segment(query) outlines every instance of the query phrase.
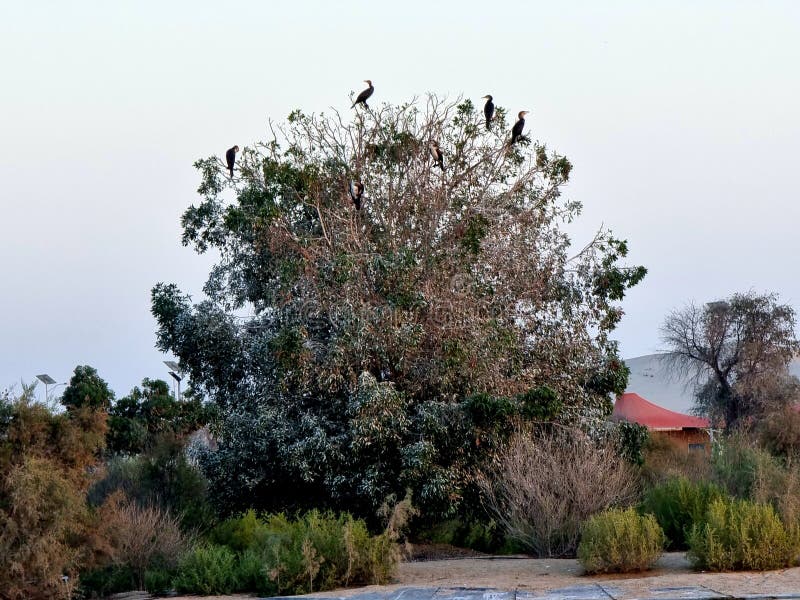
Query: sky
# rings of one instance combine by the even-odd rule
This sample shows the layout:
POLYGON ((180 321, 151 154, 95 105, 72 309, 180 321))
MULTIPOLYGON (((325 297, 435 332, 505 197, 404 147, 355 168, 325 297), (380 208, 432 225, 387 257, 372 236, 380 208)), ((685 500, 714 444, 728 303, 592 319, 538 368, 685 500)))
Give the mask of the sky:
POLYGON ((795 264, 800 251, 797 164, 800 153, 800 1, 472 1, 324 2, 89 0, 0 2, 0 333, 0 389, 48 373, 59 382, 67 381, 76 365, 92 364, 120 397, 145 377, 169 379, 155 337, 148 295, 155 282, 173 282, 197 299, 214 258, 180 246, 180 215, 198 198, 194 160, 265 139, 268 119, 282 120, 296 107, 307 113, 349 108, 348 95, 372 78, 376 90, 372 101, 402 102, 427 92, 471 98, 478 105, 486 93, 513 113, 526 108, 529 134, 572 160, 574 167, 565 197, 583 202, 583 215, 569 230, 578 247, 604 225, 629 242, 631 264, 645 264, 650 274, 624 300, 625 318, 616 333, 624 358, 660 350, 658 327, 667 313, 689 301, 705 302, 740 291, 777 292, 783 301, 800 309, 800 283, 795 264))

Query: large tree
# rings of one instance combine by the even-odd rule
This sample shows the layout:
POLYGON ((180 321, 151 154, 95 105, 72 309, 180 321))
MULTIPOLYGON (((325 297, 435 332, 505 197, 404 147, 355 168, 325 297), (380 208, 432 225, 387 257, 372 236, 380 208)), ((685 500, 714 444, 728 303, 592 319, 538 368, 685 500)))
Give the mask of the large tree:
POLYGON ((689 376, 695 384, 696 399, 695 411, 712 418, 715 424, 724 426, 729 430, 749 425, 769 411, 799 401, 798 380, 789 373, 789 363, 800 347, 795 334, 795 312, 791 306, 779 303, 777 295, 749 292, 699 306, 692 303, 669 314, 662 327, 662 339, 666 346, 666 357, 672 369, 680 376, 689 376))
POLYGON ((221 255, 204 289, 209 299, 195 304, 174 285, 157 284, 152 295, 160 348, 176 353, 195 386, 215 400, 223 413, 217 432, 220 448, 203 461, 218 500, 229 509, 244 504, 283 506, 310 500, 370 511, 386 497, 410 487, 429 511, 457 511, 475 462, 492 449, 510 419, 552 417, 556 406, 563 420, 602 415, 609 409, 608 393, 623 391, 628 374, 609 335, 623 315, 617 301, 646 274, 644 268, 620 265, 628 246, 605 229, 575 253, 562 225, 578 216, 581 204, 560 197, 572 167, 567 159, 525 139, 510 146, 504 111, 499 107, 493 131, 487 131, 471 101, 451 102, 428 96, 426 103, 356 109, 355 116, 291 114, 286 125, 271 127, 272 140, 243 150, 238 178, 228 179, 218 158, 200 160, 202 203, 185 211, 183 242, 201 252, 214 248, 221 255), (348 191, 355 180, 366 186, 358 211, 348 191), (430 141, 437 141, 444 154, 443 169, 430 157, 430 141))

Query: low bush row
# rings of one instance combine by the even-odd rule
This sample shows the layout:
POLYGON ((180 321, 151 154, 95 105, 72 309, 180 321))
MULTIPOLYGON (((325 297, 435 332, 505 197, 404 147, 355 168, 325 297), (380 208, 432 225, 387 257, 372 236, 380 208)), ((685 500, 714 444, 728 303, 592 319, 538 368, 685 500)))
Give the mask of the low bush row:
POLYGON ((693 483, 685 479, 676 479, 650 489, 637 511, 632 508, 607 510, 588 519, 583 527, 577 556, 588 573, 637 571, 650 568, 659 557, 666 543, 673 549, 687 549, 689 558, 695 568, 712 571, 765 570, 784 568, 797 564, 800 553, 800 524, 782 519, 772 504, 731 497, 717 486, 707 483, 693 483))
POLYGON ((149 558, 138 553, 135 559, 117 552, 113 564, 84 578, 84 589, 101 595, 142 587, 153 594, 173 589, 185 593, 205 595, 239 592, 255 592, 268 595, 309 593, 352 584, 385 584, 394 574, 400 558, 395 536, 391 528, 379 535, 370 535, 364 522, 346 514, 312 511, 294 520, 280 514, 259 517, 251 510, 239 517, 228 519, 214 529, 204 541, 195 542, 177 557, 177 546, 170 546, 173 552, 150 550, 149 558))

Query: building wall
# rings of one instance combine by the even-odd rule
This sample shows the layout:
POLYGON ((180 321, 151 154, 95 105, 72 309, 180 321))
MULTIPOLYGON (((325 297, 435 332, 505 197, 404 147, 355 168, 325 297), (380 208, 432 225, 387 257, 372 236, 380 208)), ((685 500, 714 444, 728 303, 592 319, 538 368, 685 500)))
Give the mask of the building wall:
POLYGON ((650 434, 656 436, 662 436, 670 440, 673 444, 687 451, 710 453, 711 449, 710 437, 708 431, 703 429, 686 428, 681 430, 651 431, 650 434))

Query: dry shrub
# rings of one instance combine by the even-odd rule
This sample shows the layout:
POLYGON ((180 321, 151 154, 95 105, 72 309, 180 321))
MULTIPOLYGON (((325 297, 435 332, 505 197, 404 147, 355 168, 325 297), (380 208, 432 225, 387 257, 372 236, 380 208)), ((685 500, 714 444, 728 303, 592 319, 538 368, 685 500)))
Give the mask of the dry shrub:
POLYGON ((25 598, 69 598, 77 578, 77 571, 85 557, 80 542, 86 522, 86 508, 82 490, 72 481, 49 459, 29 458, 12 468, 5 478, 0 496, 4 501, 0 508, 0 598, 15 600, 25 598))
POLYGON ((141 506, 127 499, 120 491, 111 495, 98 511, 99 525, 109 542, 111 559, 112 564, 129 567, 135 575, 139 589, 144 589, 145 572, 150 568, 169 569, 175 568, 190 546, 190 539, 181 531, 178 518, 172 515, 167 511, 156 506, 141 506))
POLYGON ((774 455, 790 457, 800 455, 800 413, 793 407, 787 407, 781 410, 772 412, 766 416, 760 424, 758 430, 761 445, 774 455))
POLYGON ((657 485, 678 478, 687 479, 694 482, 706 481, 710 478, 711 468, 710 457, 704 452, 688 452, 686 447, 675 443, 665 435, 656 432, 650 435, 644 450, 644 461, 642 473, 646 482, 652 485, 657 485))
POLYGON ((620 456, 618 446, 612 441, 595 441, 578 429, 563 429, 550 434, 515 433, 499 456, 497 465, 477 476, 477 481, 484 494, 487 507, 509 536, 539 556, 550 557, 573 555, 576 549, 582 524, 591 516, 610 507, 629 505, 637 499, 638 477, 636 470, 620 456))

